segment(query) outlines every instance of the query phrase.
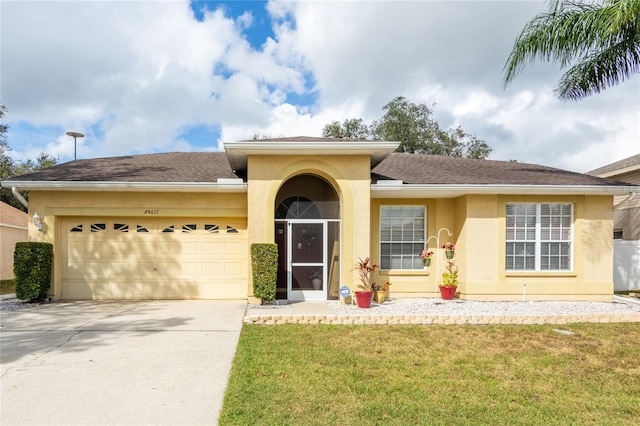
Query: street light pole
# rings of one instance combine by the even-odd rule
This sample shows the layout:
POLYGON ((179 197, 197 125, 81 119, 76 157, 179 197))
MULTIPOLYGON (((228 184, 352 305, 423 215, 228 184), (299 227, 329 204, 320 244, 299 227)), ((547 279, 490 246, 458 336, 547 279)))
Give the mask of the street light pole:
POLYGON ((77 157, 76 154, 77 150, 77 146, 76 142, 77 138, 83 138, 85 135, 81 133, 72 131, 68 131, 67 133, 66 131, 66 135, 70 136, 74 138, 74 159, 75 161, 77 157))

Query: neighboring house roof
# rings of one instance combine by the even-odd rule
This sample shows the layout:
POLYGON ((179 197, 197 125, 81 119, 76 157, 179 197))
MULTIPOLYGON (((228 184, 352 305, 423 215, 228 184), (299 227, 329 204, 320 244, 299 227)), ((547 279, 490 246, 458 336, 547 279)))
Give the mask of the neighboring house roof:
POLYGON ((500 185, 554 185, 623 186, 628 184, 611 180, 534 164, 514 162, 451 157, 443 156, 393 153, 372 170, 372 177, 375 181, 392 180, 401 180, 405 183, 412 184, 446 184, 479 185, 485 184, 500 185))
POLYGON ((587 172, 587 174, 595 176, 615 176, 621 174, 627 173, 631 171, 640 169, 640 154, 629 157, 587 172))
POLYGON ((11 206, 3 202, 0 202, 0 226, 4 225, 8 225, 14 227, 27 228, 28 224, 29 217, 26 213, 11 206))

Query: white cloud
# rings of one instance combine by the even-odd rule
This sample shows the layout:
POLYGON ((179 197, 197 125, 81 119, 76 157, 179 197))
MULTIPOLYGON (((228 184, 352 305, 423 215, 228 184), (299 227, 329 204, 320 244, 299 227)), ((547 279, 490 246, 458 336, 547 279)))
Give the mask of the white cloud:
MULTIPOLYGON (((196 21, 187 1, 157 2, 2 2, 0 99, 9 108, 10 144, 18 158, 32 158, 41 151, 72 159, 74 142, 63 134, 68 129, 88 134, 78 147, 82 157, 194 149, 183 137, 183 130, 191 127, 220 128, 222 140, 246 139, 254 134, 277 136, 320 135, 322 127, 333 120, 362 117, 367 123, 382 115, 381 107, 397 96, 428 104, 443 127, 461 126, 493 146, 492 158, 535 162, 582 171, 640 152, 640 84, 638 76, 618 87, 578 103, 561 103, 551 93, 560 72, 554 65, 531 65, 504 91, 502 87, 502 68, 515 39, 526 22, 547 6, 544 1, 517 2, 465 1, 375 2, 296 2, 273 0, 267 5, 275 36, 267 38, 256 51, 242 34, 265 20, 248 11, 233 20, 223 9, 206 12, 202 21, 196 21), (318 102, 304 107, 294 105, 289 96, 308 93, 310 77, 318 102)), ((218 141, 208 139, 196 147, 213 147, 218 141)))

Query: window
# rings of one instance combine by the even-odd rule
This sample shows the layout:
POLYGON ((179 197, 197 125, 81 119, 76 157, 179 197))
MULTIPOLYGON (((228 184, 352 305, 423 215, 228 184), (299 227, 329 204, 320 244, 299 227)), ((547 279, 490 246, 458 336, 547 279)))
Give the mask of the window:
POLYGON ((162 232, 165 233, 173 233, 175 229, 175 227, 174 225, 170 225, 170 226, 165 227, 162 232))
POLYGON ((382 206, 380 210, 380 261, 382 270, 399 269, 411 270, 424 269, 419 254, 425 246, 426 220, 426 206, 382 206))
POLYGON ((71 228, 69 232, 75 233, 79 233, 83 232, 83 227, 82 223, 71 228))
POLYGON ((99 232, 105 231, 106 229, 106 224, 102 223, 95 223, 90 225, 90 232, 94 233, 99 232))
POLYGON ((219 226, 214 224, 206 224, 205 223, 204 228, 207 233, 211 233, 216 234, 219 232, 219 226))
POLYGON ((506 205, 506 270, 552 271, 571 270, 572 230, 572 204, 558 204, 511 203, 506 205))
POLYGON ((141 233, 147 233, 150 231, 147 228, 141 225, 136 225, 136 232, 141 233))
POLYGON ((615 240, 619 240, 623 239, 623 230, 621 229, 614 229, 613 234, 613 239, 615 240))
POLYGON ((114 225, 113 226, 115 231, 120 232, 127 233, 129 229, 129 228, 128 224, 114 223, 114 225))
POLYGON ((231 226, 227 225, 226 229, 226 233, 231 234, 238 234, 239 232, 238 230, 231 226))
POLYGON ((182 225, 182 233, 192 233, 196 232, 197 228, 197 225, 195 224, 186 224, 182 225))

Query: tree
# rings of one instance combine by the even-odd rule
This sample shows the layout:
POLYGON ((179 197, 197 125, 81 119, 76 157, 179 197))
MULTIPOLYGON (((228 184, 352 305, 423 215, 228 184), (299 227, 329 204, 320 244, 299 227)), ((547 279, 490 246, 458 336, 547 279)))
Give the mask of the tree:
POLYGON ((548 12, 539 14, 527 24, 515 42, 513 49, 505 65, 504 87, 508 85, 523 68, 526 62, 532 62, 537 59, 560 64, 561 68, 570 67, 563 75, 554 91, 559 98, 565 100, 577 100, 598 93, 627 79, 640 71, 640 0, 603 0, 599 2, 588 2, 553 0, 548 12))
POLYGON ((441 129, 435 118, 432 110, 424 103, 420 104, 411 103, 405 97, 396 97, 383 107, 384 116, 378 120, 374 120, 370 126, 365 125, 362 119, 347 119, 342 123, 334 121, 324 126, 322 133, 324 137, 345 138, 367 140, 380 140, 399 141, 398 152, 453 156, 484 159, 488 157, 492 149, 482 140, 473 135, 466 132, 460 127, 446 131, 441 129))
POLYGON ((370 139, 371 135, 369 127, 365 124, 361 118, 354 118, 352 119, 346 119, 342 124, 338 121, 334 121, 324 126, 322 133, 323 137, 328 137, 363 140, 370 139))
POLYGON ((374 138, 379 140, 400 141, 397 152, 416 153, 427 153, 440 154, 437 139, 439 128, 433 117, 433 112, 424 104, 411 103, 405 97, 397 97, 383 107, 384 115, 380 120, 374 121, 372 125, 374 138))
MULTIPOLYGON (((22 162, 15 162, 9 155, 10 148, 7 142, 8 125, 4 124, 4 117, 7 110, 4 105, 0 105, 0 180, 4 180, 40 169, 54 166, 58 163, 59 159, 50 155, 45 153, 41 153, 36 157, 35 161, 30 159, 22 162)), ((4 202, 23 211, 27 210, 12 194, 10 188, 3 187, 0 191, 0 201, 4 202)), ((28 194, 21 192, 24 198, 28 198, 28 194)))

